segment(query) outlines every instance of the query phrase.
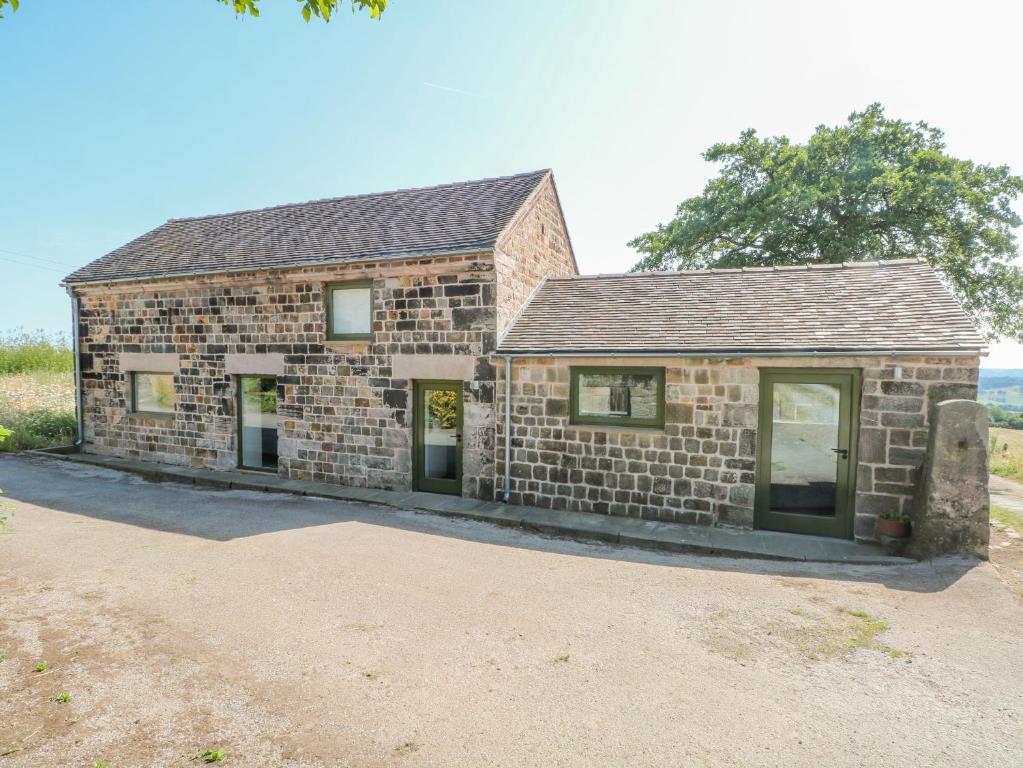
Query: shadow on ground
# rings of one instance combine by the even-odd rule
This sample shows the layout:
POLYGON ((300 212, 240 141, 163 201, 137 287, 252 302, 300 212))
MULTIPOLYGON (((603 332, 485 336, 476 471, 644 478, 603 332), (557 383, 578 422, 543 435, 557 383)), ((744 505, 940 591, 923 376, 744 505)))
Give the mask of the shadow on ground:
POLYGON ((66 463, 38 455, 0 454, 0 486, 7 500, 110 522, 222 542, 302 528, 352 523, 387 527, 429 535, 451 537, 467 541, 560 554, 682 568, 775 575, 799 578, 878 583, 894 590, 929 593, 946 590, 978 563, 974 558, 952 557, 908 565, 874 566, 747 559, 703 554, 668 553, 584 540, 571 540, 489 523, 448 518, 426 512, 396 510, 379 505, 288 494, 238 490, 147 479, 128 473, 87 465, 66 463))

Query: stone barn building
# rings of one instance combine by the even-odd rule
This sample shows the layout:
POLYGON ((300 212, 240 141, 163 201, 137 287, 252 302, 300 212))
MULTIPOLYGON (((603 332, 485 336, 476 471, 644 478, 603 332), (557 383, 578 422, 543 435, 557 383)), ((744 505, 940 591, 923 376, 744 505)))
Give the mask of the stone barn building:
POLYGON ((871 540, 878 515, 907 511, 928 440, 929 408, 939 400, 974 397, 983 339, 928 265, 917 260, 792 268, 579 276, 552 173, 543 172, 169 221, 65 278, 74 305, 83 452, 209 469, 244 469, 292 478, 380 489, 419 490, 578 511, 689 523, 746 527, 871 540))

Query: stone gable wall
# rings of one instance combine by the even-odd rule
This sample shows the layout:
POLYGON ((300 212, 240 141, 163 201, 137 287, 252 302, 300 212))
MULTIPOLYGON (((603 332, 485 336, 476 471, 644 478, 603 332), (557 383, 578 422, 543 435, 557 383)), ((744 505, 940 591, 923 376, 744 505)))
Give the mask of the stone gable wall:
POLYGON ((409 489, 412 482, 411 381, 392 376, 393 355, 451 355, 472 357, 473 379, 464 385, 464 496, 493 498, 495 373, 488 356, 496 344, 496 288, 493 262, 489 254, 200 277, 135 284, 82 287, 80 328, 86 451, 204 468, 231 468, 237 465, 236 378, 226 374, 225 355, 283 355, 284 373, 278 376, 279 473, 287 477, 387 489, 409 489), (171 416, 150 416, 131 413, 130 374, 120 368, 121 354, 173 353, 179 357, 176 412, 171 416), (374 282, 374 342, 326 342, 324 284, 368 277, 374 282))
POLYGON ((497 278, 497 331, 502 333, 542 279, 547 276, 566 276, 578 274, 553 180, 549 177, 542 184, 531 201, 518 216, 498 243, 495 252, 495 266, 497 278))
MULTIPOLYGON (((554 508, 699 524, 753 525, 760 367, 859 368, 862 373, 861 411, 855 516, 856 538, 873 539, 877 515, 887 510, 909 510, 927 438, 929 404, 952 398, 976 398, 977 358, 870 358, 634 359, 583 358, 571 359, 530 358, 514 360, 512 383, 513 403, 511 481, 511 502, 554 508), (655 430, 571 425, 569 415, 569 369, 571 365, 629 365, 666 367, 665 429, 655 430)), ((498 484, 503 484, 505 439, 502 419, 498 419, 498 484)), ((503 404, 505 381, 498 384, 498 402, 503 404)))

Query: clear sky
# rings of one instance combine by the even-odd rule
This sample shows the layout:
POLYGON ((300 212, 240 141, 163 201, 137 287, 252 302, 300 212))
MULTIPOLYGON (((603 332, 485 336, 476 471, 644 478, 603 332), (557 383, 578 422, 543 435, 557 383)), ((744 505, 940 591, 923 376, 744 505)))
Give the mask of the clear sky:
MULTIPOLYGON (((678 0, 393 0, 381 22, 345 12, 328 25, 303 23, 294 0, 261 0, 261 17, 240 19, 214 0, 139 1, 111 3, 22 0, 21 9, 0 21, 0 332, 18 326, 56 331, 69 328, 69 301, 57 284, 64 274, 172 217, 553 168, 582 272, 623 272, 636 260, 626 241, 670 217, 679 201, 700 191, 715 169, 699 156, 713 142, 733 139, 746 127, 803 141, 819 123, 836 124, 876 99, 895 117, 926 120, 945 130, 951 154, 1023 171, 1018 56, 1023 5, 1015 2, 873 2, 678 0)), ((984 365, 1023 368, 1023 347, 998 344, 984 365)))

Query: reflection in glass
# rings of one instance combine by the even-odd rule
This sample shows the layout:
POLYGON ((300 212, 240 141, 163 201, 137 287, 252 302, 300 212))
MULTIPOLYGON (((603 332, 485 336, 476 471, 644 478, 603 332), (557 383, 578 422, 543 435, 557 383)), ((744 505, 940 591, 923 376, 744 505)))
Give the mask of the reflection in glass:
POLYGON ((349 287, 339 287, 331 290, 331 323, 330 334, 335 335, 346 335, 369 334, 372 330, 371 318, 372 308, 372 290, 370 286, 353 288, 349 287))
POLYGON ((424 474, 427 479, 457 480, 457 399, 461 394, 451 389, 428 389, 424 391, 425 411, 423 428, 423 458, 424 474))
POLYGON ((240 399, 240 428, 241 450, 240 462, 242 466, 257 469, 276 469, 278 464, 277 445, 278 440, 276 394, 276 381, 274 377, 254 376, 241 376, 240 381, 241 390, 240 399))
POLYGON ((840 387, 831 384, 778 382, 773 385, 770 508, 775 511, 831 516, 835 514, 837 485, 838 455, 833 449, 839 444, 840 387))
POLYGON ((135 412, 161 413, 174 414, 175 395, 173 375, 168 373, 133 373, 134 383, 133 387, 134 405, 135 412))
POLYGON ((600 373, 586 373, 579 374, 578 385, 578 416, 598 416, 639 419, 656 419, 658 415, 658 378, 652 374, 600 373))

